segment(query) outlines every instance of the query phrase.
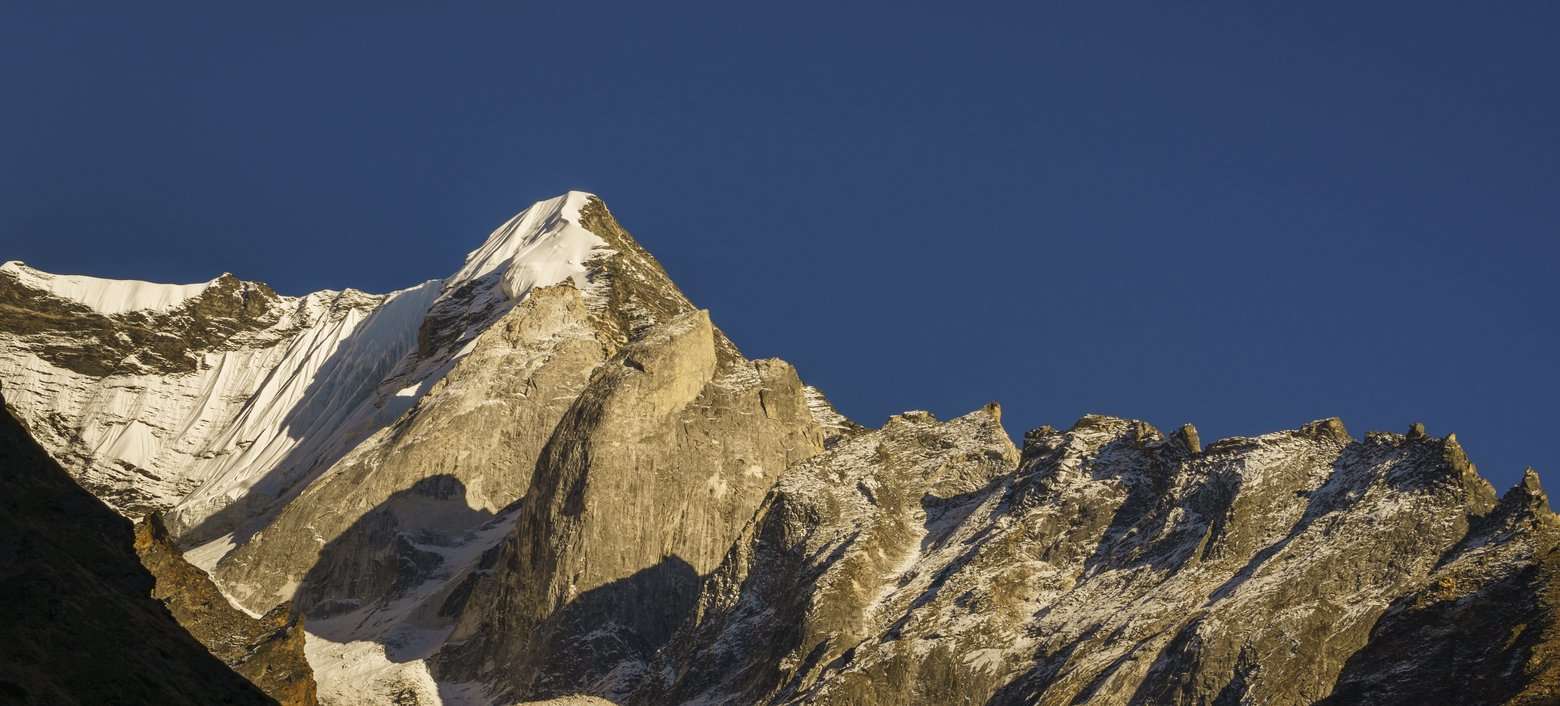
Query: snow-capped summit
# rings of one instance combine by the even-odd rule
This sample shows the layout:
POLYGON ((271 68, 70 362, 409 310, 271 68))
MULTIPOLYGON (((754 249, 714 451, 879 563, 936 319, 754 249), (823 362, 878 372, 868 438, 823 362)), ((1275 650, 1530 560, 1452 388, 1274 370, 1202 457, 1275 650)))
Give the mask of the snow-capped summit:
POLYGON ((383 296, 346 289, 289 297, 225 274, 203 283, 179 285, 42 272, 16 260, 0 265, 0 297, 15 303, 0 315, 0 371, 11 405, 84 485, 130 516, 172 509, 168 525, 182 535, 203 524, 199 539, 230 531, 264 509, 254 506, 284 502, 306 477, 394 419, 428 386, 439 380, 466 345, 535 289, 568 281, 582 291, 608 286, 588 272, 588 263, 612 253, 604 239, 582 226, 582 211, 601 201, 588 193, 573 191, 532 204, 492 232, 455 274, 383 296), (88 325, 71 318, 80 314, 108 317, 88 325), (243 511, 222 513, 238 503, 243 511))
POLYGON ((565 194, 538 202, 513 217, 491 233, 481 247, 469 253, 462 268, 446 280, 445 290, 453 290, 495 272, 501 273, 502 289, 508 297, 519 299, 534 287, 549 286, 570 278, 580 289, 586 285, 586 263, 607 245, 603 239, 580 225, 581 211, 596 196, 584 192, 570 191, 565 194))

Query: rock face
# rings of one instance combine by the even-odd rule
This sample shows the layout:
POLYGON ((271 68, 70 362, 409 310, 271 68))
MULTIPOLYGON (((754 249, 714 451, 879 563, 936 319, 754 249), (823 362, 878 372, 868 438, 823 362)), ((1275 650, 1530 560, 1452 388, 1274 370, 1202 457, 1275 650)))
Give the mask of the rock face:
POLYGON ((498 696, 540 698, 584 691, 622 696, 636 686, 647 664, 691 608, 702 575, 712 570, 782 469, 822 450, 824 433, 808 412, 805 392, 792 367, 778 361, 750 361, 723 355, 705 311, 676 318, 626 347, 598 371, 559 424, 541 455, 532 484, 518 510, 513 532, 481 561, 480 568, 441 605, 441 613, 460 616, 439 664, 447 677, 499 684, 498 696))
MULTIPOLYGON (((594 666, 551 668, 576 630, 605 634, 611 620, 574 605, 575 594, 611 586, 660 566, 647 590, 668 590, 687 605, 781 470, 856 428, 781 360, 749 361, 685 296, 594 196, 573 192, 536 204, 500 227, 448 278, 387 296, 327 292, 294 299, 230 278, 181 287, 52 276, 9 262, 10 321, 0 321, 0 374, 21 392, 16 408, 55 431, 42 440, 89 486, 132 516, 162 511, 170 537, 244 609, 263 614, 291 601, 310 626, 309 647, 325 702, 451 699, 450 680, 471 681, 465 691, 562 694, 604 678, 594 666), (489 573, 491 564, 548 574, 523 600, 489 573), (178 346, 171 335, 151 367, 141 331, 176 333, 199 327, 178 346), (66 356, 95 346, 80 331, 123 343, 103 350, 92 366, 66 356), (562 495, 588 486, 589 513, 561 512, 562 495), (247 297, 245 307, 198 308, 236 291, 247 297), (494 665, 511 656, 535 667, 522 677, 494 665), (535 542, 516 526, 549 528, 535 542), (438 685, 424 664, 437 655, 438 685)), ((624 628, 614 660, 642 667, 683 616, 669 608, 624 628)), ((164 596, 199 636, 218 610, 196 581, 164 596), (179 611, 182 599, 207 609, 179 611)), ((250 640, 235 623, 228 643, 250 640)))
POLYGON ((135 558, 130 523, 76 485, 5 409, 0 409, 0 636, 0 702, 11 704, 92 704, 119 703, 198 704, 266 704, 275 702, 211 655, 175 622, 163 605, 149 596, 154 580, 135 558))
POLYGON ((1453 440, 1375 433, 1355 442, 1335 419, 1264 437, 1220 441, 1201 452, 1188 432, 1166 438, 1144 423, 1089 416, 1064 433, 1045 428, 1030 433, 1017 471, 991 474, 975 459, 1000 450, 968 430, 970 416, 941 427, 904 417, 786 472, 745 536, 705 588, 697 615, 662 656, 661 679, 634 695, 637 702, 907 704, 911 703, 1166 704, 1217 703, 1553 703, 1556 698, 1553 557, 1556 523, 1532 476, 1499 502, 1453 440), (937 464, 951 492, 935 490, 937 474, 911 473, 927 490, 904 482, 887 495, 874 483, 901 463, 885 447, 918 456, 934 449, 965 462, 937 464), (905 502, 882 499, 920 492, 922 511, 905 514, 905 502), (913 424, 933 431, 919 439, 906 433, 913 424))
POLYGON ((157 516, 152 515, 134 527, 134 548, 141 562, 156 580, 150 596, 163 602, 178 623, 214 655, 284 706, 314 706, 318 703, 313 673, 305 658, 305 636, 301 625, 293 618, 290 604, 280 605, 261 618, 253 618, 229 604, 206 573, 183 559, 157 516))
MULTIPOLYGON (((1143 422, 1089 415, 1064 432, 1042 426, 1013 447, 995 404, 947 422, 913 411, 870 431, 841 416, 783 360, 747 360, 594 196, 573 192, 535 204, 495 230, 452 276, 387 295, 332 291, 291 298, 229 276, 178 286, 48 275, 14 262, 0 267, 0 377, 12 407, 75 479, 130 518, 153 513, 137 538, 158 599, 212 652, 284 703, 312 703, 328 704, 610 703, 1069 704, 1556 703, 1560 698, 1555 549, 1560 529, 1535 474, 1499 498, 1450 437, 1372 433, 1355 440, 1336 419, 1264 436, 1204 443, 1190 425, 1166 436, 1143 422)), ((0 688, 50 689, 38 673, 0 688)))
MULTIPOLYGON (((893 417, 882 429, 854 437, 787 471, 765 497, 756 514, 706 584, 693 615, 662 654, 653 679, 644 684, 634 700, 649 703, 785 701, 800 696, 868 639, 902 628, 909 604, 918 595, 896 590, 907 573, 946 570, 945 562, 926 565, 951 538, 950 533, 1017 461, 1018 453, 1000 425, 998 409, 994 406, 943 424, 923 412, 893 417)), ((946 703, 933 698, 959 693, 927 691, 915 695, 920 703, 946 703)))

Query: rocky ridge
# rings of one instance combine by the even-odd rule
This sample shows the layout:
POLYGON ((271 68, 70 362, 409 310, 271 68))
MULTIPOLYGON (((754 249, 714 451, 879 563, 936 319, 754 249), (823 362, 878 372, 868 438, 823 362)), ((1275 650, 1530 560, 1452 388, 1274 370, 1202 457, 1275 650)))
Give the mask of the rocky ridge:
POLYGON ((252 617, 231 605, 204 571, 187 562, 173 544, 159 517, 154 515, 136 524, 134 530, 134 549, 142 564, 155 580, 150 596, 164 604, 175 619, 212 654, 250 681, 283 706, 316 706, 318 702, 313 672, 305 657, 305 633, 289 602, 279 605, 262 617, 252 617))
POLYGON ((895 456, 954 446, 969 460, 1000 451, 984 435, 907 437, 905 417, 788 471, 701 597, 698 615, 684 627, 679 649, 662 653, 661 678, 630 699, 638 703, 977 703, 1000 704, 1384 703, 1552 703, 1557 697, 1552 569, 1557 526, 1533 474, 1498 500, 1452 438, 1374 433, 1355 441, 1336 419, 1262 437, 1220 441, 1201 451, 1191 428, 1166 437, 1143 422, 1087 416, 1066 432, 1043 428, 1029 433, 1017 470, 987 475, 952 462, 936 466, 956 494, 924 488, 913 531, 884 532, 905 525, 902 503, 882 502, 881 479, 928 478, 899 470, 895 456))

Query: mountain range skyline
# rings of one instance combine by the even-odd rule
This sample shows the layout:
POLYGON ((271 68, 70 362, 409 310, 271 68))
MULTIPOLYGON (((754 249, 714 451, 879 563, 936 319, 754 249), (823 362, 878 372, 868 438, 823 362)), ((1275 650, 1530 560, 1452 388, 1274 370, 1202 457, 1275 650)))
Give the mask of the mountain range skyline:
POLYGON ((1560 172, 1552 126, 1560 122, 1560 98, 1550 87, 1560 9, 1524 2, 1473 12, 1454 2, 1175 8, 1137 1, 1120 8, 989 2, 959 10, 791 5, 785 11, 703 2, 669 8, 615 7, 587 19, 571 5, 500 8, 323 8, 273 13, 231 8, 10 7, 0 28, 0 68, 25 107, 0 116, 0 260, 19 259, 46 271, 172 282, 202 282, 226 270, 291 295, 344 286, 382 293, 453 272, 476 238, 533 201, 574 188, 603 195, 692 298, 710 309, 744 351, 791 360, 853 417, 873 423, 915 407, 952 417, 998 398, 1015 428, 1067 424, 1088 411, 1149 420, 1166 430, 1190 421, 1210 437, 1258 434, 1337 415, 1356 428, 1400 429, 1418 420, 1437 434, 1455 432, 1500 486, 1560 464, 1547 438, 1560 385, 1552 359, 1560 343, 1551 303, 1560 300, 1560 172))
POLYGON ((0 666, 0 695, 24 702, 84 699, 132 679, 142 693, 333 706, 508 704, 829 703, 1143 704, 1248 701, 1263 703, 1552 703, 1560 692, 1555 586, 1560 526, 1536 472, 1501 490, 1480 474, 1455 434, 1351 430, 1335 416, 1284 430, 1207 442, 1191 424, 1165 432, 1143 421, 1087 413, 1068 427, 1034 426, 1015 444, 995 401, 952 419, 910 410, 871 427, 843 416, 800 370, 780 358, 749 358, 593 194, 573 191, 537 202, 492 230, 452 275, 386 294, 325 290, 294 298, 229 274, 183 286, 52 274, 12 260, 0 265, 0 386, 5 466, 8 565, 0 589, 43 608, 7 612, 19 657, 0 666), (94 625, 149 634, 148 652, 203 671, 61 679, 116 648, 94 625), (90 522, 61 521, 68 506, 90 522))

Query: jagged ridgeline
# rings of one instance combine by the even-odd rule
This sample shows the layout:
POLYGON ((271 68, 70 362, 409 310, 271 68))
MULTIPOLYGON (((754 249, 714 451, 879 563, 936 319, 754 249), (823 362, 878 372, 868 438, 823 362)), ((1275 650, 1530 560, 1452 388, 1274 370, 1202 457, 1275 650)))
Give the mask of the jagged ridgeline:
POLYGON ((1449 436, 1371 433, 1357 440, 1335 419, 1265 436, 1202 444, 1189 426, 1167 436, 1141 422, 1088 415, 1066 430, 1036 429, 1015 448, 994 404, 948 422, 911 411, 872 431, 843 418, 783 360, 749 360, 592 195, 574 192, 535 204, 495 230, 454 275, 382 296, 347 290, 289 297, 227 275, 199 285, 164 285, 47 274, 13 262, 0 267, 0 378, 8 405, 79 484, 140 525, 136 546, 157 584, 127 586, 128 600, 154 596, 215 656, 285 703, 317 701, 326 704, 618 703, 1069 704, 1557 703, 1555 520, 1535 473, 1499 497, 1449 436))

